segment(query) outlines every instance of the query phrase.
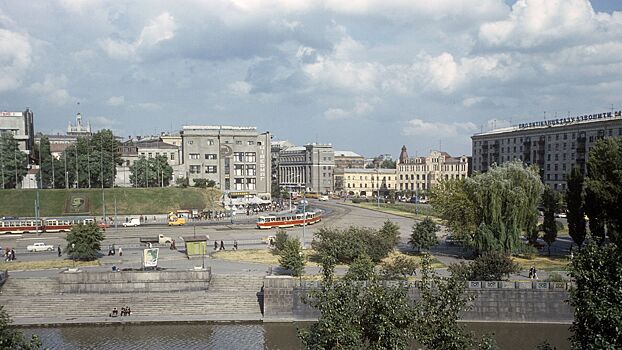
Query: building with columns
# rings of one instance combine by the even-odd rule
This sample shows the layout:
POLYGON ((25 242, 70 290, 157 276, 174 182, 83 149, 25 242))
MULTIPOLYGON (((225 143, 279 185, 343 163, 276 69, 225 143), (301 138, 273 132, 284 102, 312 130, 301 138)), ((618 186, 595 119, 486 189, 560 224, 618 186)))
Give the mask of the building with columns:
POLYGON ((470 163, 470 157, 464 155, 459 157, 453 157, 446 152, 436 151, 432 151, 428 156, 409 158, 406 147, 403 145, 397 165, 397 191, 410 191, 414 192, 420 190, 426 191, 438 184, 441 180, 458 179, 464 179, 469 176, 471 172, 470 163))
POLYGON ((297 146, 284 149, 279 152, 278 163, 278 183, 281 188, 292 190, 304 190, 309 192, 330 193, 334 191, 333 175, 335 166, 334 157, 334 151, 331 144, 321 144, 314 143, 303 146, 297 146))

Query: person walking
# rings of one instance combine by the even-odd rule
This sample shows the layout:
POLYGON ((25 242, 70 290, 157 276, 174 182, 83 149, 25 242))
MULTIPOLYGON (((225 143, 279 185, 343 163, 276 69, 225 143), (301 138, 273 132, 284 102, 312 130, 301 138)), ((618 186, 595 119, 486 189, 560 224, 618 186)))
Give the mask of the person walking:
POLYGON ((216 241, 214 241, 214 250, 218 250, 218 242, 216 241))
POLYGON ((225 250, 224 243, 221 239, 220 244, 220 250, 225 250))
POLYGON ((58 257, 61 257, 62 253, 62 251, 60 245, 57 247, 58 257))
POLYGON ((534 265, 533 270, 533 278, 537 280, 538 280, 537 271, 537 270, 534 265))
POLYGON ((122 247, 119 247, 119 255, 120 257, 124 254, 123 253, 122 247))
POLYGON ((238 250, 238 241, 236 240, 234 240, 233 246, 234 250, 238 250))

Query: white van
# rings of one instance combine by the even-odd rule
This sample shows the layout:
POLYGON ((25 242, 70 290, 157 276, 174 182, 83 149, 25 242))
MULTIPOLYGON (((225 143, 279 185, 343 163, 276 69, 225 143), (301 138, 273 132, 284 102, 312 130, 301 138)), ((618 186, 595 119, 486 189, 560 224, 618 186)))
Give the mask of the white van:
POLYGON ((131 218, 129 221, 122 224, 124 228, 125 227, 134 227, 142 225, 139 219, 140 218, 131 218))

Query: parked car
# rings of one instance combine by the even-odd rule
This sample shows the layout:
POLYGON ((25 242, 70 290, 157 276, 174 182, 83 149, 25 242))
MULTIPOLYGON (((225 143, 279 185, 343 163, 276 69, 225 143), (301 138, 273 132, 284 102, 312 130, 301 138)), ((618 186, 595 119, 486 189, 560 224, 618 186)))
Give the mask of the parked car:
POLYGON ((122 224, 123 227, 133 227, 140 226, 141 224, 140 219, 138 218, 131 218, 129 221, 122 224))
POLYGON ((168 224, 168 226, 182 226, 186 224, 186 219, 184 218, 176 218, 172 219, 169 219, 168 224))
POLYGON ((45 243, 41 242, 37 242, 32 245, 28 245, 27 247, 27 251, 30 252, 50 251, 52 251, 54 250, 54 246, 52 245, 46 245, 45 243))
POLYGON ((567 214, 565 212, 561 212, 559 213, 555 213, 555 217, 558 218, 567 218, 567 214))

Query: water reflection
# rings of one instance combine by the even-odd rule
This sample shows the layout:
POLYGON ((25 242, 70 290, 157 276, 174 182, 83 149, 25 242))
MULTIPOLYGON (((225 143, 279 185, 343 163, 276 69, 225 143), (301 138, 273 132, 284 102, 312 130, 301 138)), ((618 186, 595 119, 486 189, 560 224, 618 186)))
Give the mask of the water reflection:
MULTIPOLYGON (((288 323, 276 324, 197 324, 86 326, 77 326, 53 328, 27 328, 24 332, 38 334, 42 339, 44 346, 53 349, 91 349, 95 350, 142 349, 148 348, 153 350, 192 349, 252 350, 256 349, 277 350, 290 350, 301 349, 301 344, 296 335, 299 325, 288 323)), ((472 323, 467 326, 479 334, 494 333, 500 348, 510 350, 535 349, 538 343, 546 339, 558 349, 568 349, 570 332, 567 325, 530 324, 478 323, 472 323)))

